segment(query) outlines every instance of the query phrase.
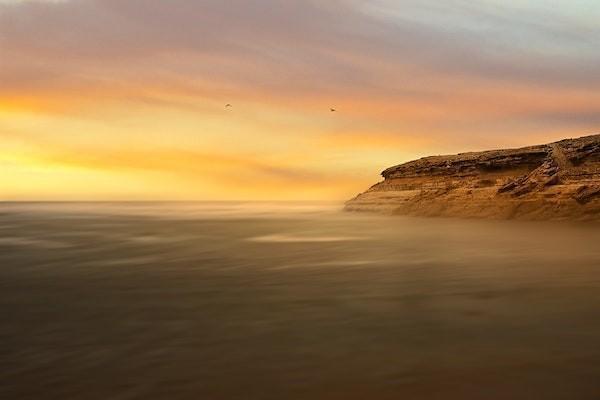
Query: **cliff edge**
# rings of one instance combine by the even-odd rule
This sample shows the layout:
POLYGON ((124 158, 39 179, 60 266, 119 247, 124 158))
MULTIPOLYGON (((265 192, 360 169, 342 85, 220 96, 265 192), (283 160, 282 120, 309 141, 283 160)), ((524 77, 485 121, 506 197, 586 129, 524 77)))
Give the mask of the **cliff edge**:
POLYGON ((345 209, 349 211, 366 211, 418 216, 437 216, 483 218, 491 218, 600 220, 600 134, 576 139, 568 139, 553 143, 522 148, 466 153, 456 155, 427 157, 389 168, 382 172, 384 180, 346 203, 345 209))

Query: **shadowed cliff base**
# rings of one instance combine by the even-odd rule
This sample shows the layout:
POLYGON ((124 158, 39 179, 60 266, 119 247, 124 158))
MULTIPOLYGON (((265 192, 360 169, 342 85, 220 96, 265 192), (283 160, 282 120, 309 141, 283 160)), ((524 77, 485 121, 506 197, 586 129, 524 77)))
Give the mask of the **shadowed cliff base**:
POLYGON ((364 211, 417 216, 434 216, 501 219, 554 220, 575 220, 600 221, 600 134, 574 139, 567 139, 553 143, 522 148, 463 153, 456 155, 427 157, 389 168, 382 172, 384 179, 345 204, 345 210, 350 211, 364 211))

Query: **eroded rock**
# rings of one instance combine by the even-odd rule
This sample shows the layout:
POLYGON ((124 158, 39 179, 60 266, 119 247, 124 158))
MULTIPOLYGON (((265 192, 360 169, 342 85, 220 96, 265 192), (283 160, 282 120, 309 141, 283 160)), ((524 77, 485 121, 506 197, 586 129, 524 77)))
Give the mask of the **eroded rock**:
POLYGON ((346 210, 379 212, 409 215, 496 218, 541 219, 588 219, 600 220, 600 134, 576 139, 567 139, 555 143, 516 149, 485 151, 446 156, 427 157, 389 168, 382 172, 384 180, 346 203, 346 210))

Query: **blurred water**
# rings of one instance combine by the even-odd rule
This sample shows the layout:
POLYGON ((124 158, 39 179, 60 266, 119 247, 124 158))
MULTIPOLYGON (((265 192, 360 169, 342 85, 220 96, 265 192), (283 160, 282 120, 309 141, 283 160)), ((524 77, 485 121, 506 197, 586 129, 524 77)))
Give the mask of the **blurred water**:
POLYGON ((0 398, 12 399, 494 399, 600 399, 600 230, 594 225, 541 224, 376 217, 339 212, 339 205, 303 203, 0 203, 0 398))

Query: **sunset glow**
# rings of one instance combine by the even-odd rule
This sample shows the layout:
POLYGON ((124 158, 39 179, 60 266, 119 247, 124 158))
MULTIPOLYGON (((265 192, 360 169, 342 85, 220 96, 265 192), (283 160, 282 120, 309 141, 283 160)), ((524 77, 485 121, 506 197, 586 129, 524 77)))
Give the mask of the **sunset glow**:
POLYGON ((437 2, 416 0, 252 1, 167 1, 127 0, 3 1, 0 9, 0 200, 144 200, 148 199, 205 200, 339 200, 349 198, 377 179, 378 170, 425 155, 543 143, 600 132, 600 53, 598 49, 600 4, 593 0, 561 2, 489 0, 475 3, 456 0, 437 2))

